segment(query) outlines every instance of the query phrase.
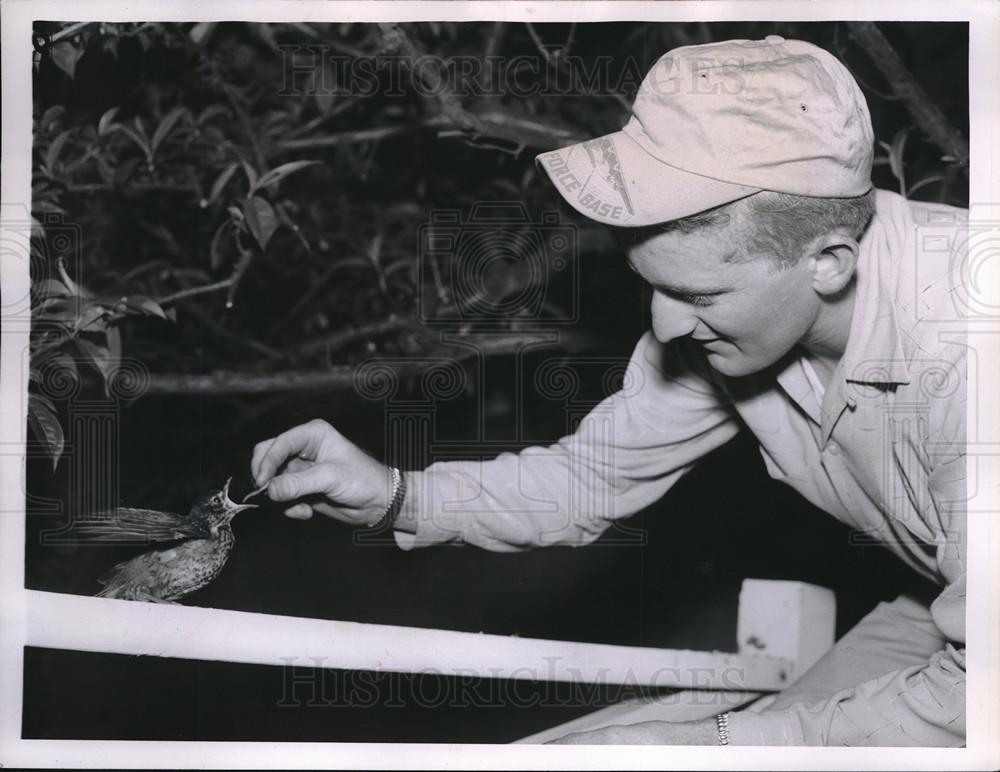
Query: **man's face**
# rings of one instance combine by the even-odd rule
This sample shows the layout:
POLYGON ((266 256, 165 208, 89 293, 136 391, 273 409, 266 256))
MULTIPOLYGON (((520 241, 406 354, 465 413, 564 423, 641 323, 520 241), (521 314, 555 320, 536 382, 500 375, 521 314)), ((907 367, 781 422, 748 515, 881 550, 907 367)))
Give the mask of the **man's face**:
POLYGON ((790 267, 778 271, 776 259, 766 254, 749 260, 741 256, 746 245, 745 230, 738 222, 708 226, 691 233, 661 232, 626 248, 630 266, 653 287, 652 316, 654 334, 662 343, 688 335, 702 347, 712 368, 728 376, 742 376, 757 372, 776 362, 809 333, 822 304, 812 285, 812 260, 804 257, 790 267))

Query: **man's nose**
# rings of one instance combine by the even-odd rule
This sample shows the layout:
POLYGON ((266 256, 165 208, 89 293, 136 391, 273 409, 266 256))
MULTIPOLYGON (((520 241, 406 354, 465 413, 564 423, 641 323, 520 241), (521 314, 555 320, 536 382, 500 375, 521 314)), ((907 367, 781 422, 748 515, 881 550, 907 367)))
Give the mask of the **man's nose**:
POLYGON ((654 292, 651 305, 652 325, 654 334, 658 341, 665 343, 676 338, 690 335, 697 325, 697 319, 692 313, 689 305, 680 301, 670 298, 659 292, 654 292))

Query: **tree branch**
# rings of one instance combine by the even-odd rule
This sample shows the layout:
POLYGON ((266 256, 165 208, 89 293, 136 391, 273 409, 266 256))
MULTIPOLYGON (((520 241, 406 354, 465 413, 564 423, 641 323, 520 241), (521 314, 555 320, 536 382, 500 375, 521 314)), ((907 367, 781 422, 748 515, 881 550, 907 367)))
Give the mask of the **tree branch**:
MULTIPOLYGON (((152 374, 146 394, 175 395, 244 395, 354 388, 356 365, 340 365, 321 370, 293 371, 265 374, 218 371, 206 374, 152 374)), ((572 351, 582 346, 582 339, 562 333, 556 339, 551 333, 535 334, 510 333, 505 335, 468 336, 468 345, 443 345, 432 349, 424 354, 413 356, 411 363, 404 360, 386 360, 399 378, 422 374, 427 370, 427 358, 449 358, 459 363, 480 356, 520 353, 530 347, 532 351, 558 349, 572 351)))
MULTIPOLYGON (((482 130, 480 137, 498 139, 542 150, 546 150, 581 141, 587 138, 570 130, 496 111, 476 113, 476 118, 482 130)), ((352 131, 276 143, 275 148, 280 151, 290 151, 339 146, 397 136, 420 130, 436 129, 445 134, 449 132, 466 133, 446 116, 438 115, 416 122, 402 125, 352 131)))
POLYGON ((156 299, 157 304, 161 306, 173 303, 182 300, 201 295, 210 293, 229 288, 233 282, 231 278, 206 285, 197 286, 184 289, 169 295, 156 299))
POLYGON ((411 320, 396 317, 377 322, 357 328, 338 332, 316 340, 308 341, 284 356, 307 356, 325 351, 330 353, 334 353, 354 343, 369 339, 378 338, 408 329, 419 329, 411 320))
POLYGON ((892 46, 873 22, 863 21, 850 21, 846 23, 851 35, 865 51, 889 84, 894 94, 907 108, 918 125, 943 152, 952 158, 966 176, 968 175, 969 145, 962 133, 953 127, 939 107, 935 104, 909 71, 892 46))
POLYGON ((422 66, 415 72, 426 88, 433 93, 441 108, 442 114, 463 131, 473 134, 484 134, 484 129, 477 116, 465 110, 457 96, 446 81, 446 72, 440 62, 439 57, 429 57, 426 51, 411 39, 401 24, 394 23, 379 23, 383 38, 383 51, 401 53, 412 73, 414 63, 419 61, 423 63, 434 62, 437 66, 433 68, 422 66))

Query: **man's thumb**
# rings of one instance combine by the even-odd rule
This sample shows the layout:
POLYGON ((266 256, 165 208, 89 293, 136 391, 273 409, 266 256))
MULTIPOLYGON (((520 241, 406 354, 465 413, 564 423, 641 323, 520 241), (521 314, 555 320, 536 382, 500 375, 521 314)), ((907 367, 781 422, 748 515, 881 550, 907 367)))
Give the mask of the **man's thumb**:
POLYGON ((288 472, 273 478, 268 485, 268 496, 274 501, 288 501, 314 494, 329 494, 334 482, 334 472, 331 465, 323 464, 316 464, 300 471, 288 472))

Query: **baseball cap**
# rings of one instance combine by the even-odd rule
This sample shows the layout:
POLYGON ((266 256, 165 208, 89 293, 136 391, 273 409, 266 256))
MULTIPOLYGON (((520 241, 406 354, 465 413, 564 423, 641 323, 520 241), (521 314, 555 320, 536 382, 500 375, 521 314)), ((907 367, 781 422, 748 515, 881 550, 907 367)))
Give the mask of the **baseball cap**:
POLYGON ((644 78, 633 105, 631 118, 620 131, 538 155, 535 159, 570 205, 589 218, 607 224, 630 227, 649 225, 688 216, 765 190, 815 197, 854 197, 870 190, 874 139, 868 107, 860 88, 844 65, 830 53, 810 43, 771 35, 761 41, 737 40, 676 48, 660 58, 644 78))

